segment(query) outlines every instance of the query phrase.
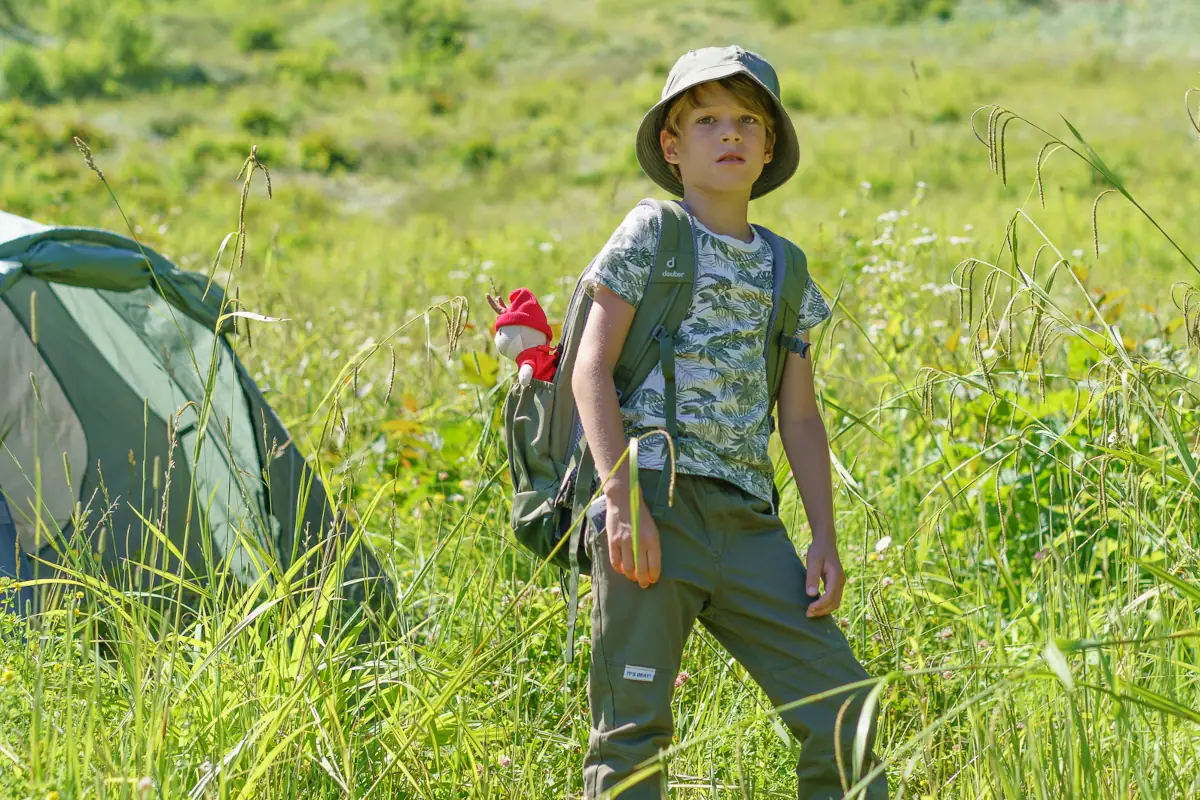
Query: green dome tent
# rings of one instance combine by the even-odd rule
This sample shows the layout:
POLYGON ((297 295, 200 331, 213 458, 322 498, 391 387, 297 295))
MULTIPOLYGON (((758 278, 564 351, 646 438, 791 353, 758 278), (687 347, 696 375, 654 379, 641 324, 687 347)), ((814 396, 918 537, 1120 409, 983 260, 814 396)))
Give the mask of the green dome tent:
MULTIPOLYGON (((324 490, 227 342, 231 319, 220 320, 223 292, 201 275, 181 271, 160 255, 114 233, 84 228, 49 227, 0 211, 0 552, 0 577, 29 577, 30 564, 42 560, 60 564, 68 546, 87 552, 110 575, 121 575, 140 588, 156 583, 153 570, 182 571, 192 578, 222 573, 247 586, 271 569, 267 558, 287 570, 295 557, 331 534, 335 521, 324 490)), ((352 555, 346 578, 378 576, 378 566, 363 547, 352 555)))

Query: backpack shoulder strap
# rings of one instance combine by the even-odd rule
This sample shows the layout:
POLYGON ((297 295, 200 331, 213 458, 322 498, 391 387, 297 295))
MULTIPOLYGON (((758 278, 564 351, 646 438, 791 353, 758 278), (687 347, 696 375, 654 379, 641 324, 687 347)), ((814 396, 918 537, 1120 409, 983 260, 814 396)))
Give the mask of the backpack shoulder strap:
POLYGON ((677 202, 648 199, 641 203, 653 206, 658 212, 660 224, 656 254, 642 299, 636 310, 614 371, 619 400, 623 400, 642 383, 661 359, 661 348, 658 343, 664 334, 676 335, 691 305, 696 268, 694 237, 686 213, 677 202))
MULTIPOLYGON (((673 445, 678 436, 675 364, 677 335, 692 303, 697 268, 694 232, 687 214, 679 202, 646 200, 659 211, 660 226, 656 256, 643 297, 636 310, 614 373, 618 399, 623 400, 644 381, 656 365, 660 365, 664 379, 664 413, 666 430, 673 445)), ((661 517, 669 504, 672 481, 663 480, 654 502, 654 513, 661 517)))
POLYGON ((754 226, 770 243, 773 256, 773 306, 768 325, 765 348, 768 382, 771 398, 769 406, 772 410, 780 388, 787 353, 793 351, 805 357, 809 345, 794 335, 809 278, 806 257, 803 251, 793 243, 762 226, 754 226))

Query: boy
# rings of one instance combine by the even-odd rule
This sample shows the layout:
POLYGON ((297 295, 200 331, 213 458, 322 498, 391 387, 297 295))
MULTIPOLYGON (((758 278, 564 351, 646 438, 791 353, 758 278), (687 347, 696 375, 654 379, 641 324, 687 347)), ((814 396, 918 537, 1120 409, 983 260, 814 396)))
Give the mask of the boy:
MULTIPOLYGON (((777 75, 761 57, 736 47, 693 50, 679 59, 667 79, 661 101, 645 116, 636 138, 639 163, 654 182, 682 199, 696 237, 697 273, 693 302, 676 342, 677 480, 672 507, 655 519, 645 498, 654 498, 667 460, 664 436, 649 437, 641 443, 638 554, 633 552, 629 471, 624 465, 605 486, 607 525, 592 537, 593 577, 592 648, 589 693, 593 726, 584 768, 585 798, 599 798, 672 741, 670 699, 686 639, 696 618, 741 662, 777 706, 868 678, 830 615, 839 606, 845 578, 836 549, 827 438, 815 400, 811 363, 800 353, 788 352, 778 402, 779 432, 813 532, 806 570, 774 509, 773 470, 768 456, 769 396, 763 347, 772 303, 772 250, 747 221, 748 202, 784 184, 798 166, 797 136, 779 98, 777 75)), ((619 404, 612 373, 652 266, 660 221, 652 208, 641 204, 628 214, 584 278, 594 300, 582 337, 572 379, 573 393, 599 476, 609 474, 632 437, 665 427, 661 365, 619 404)), ((780 716, 803 744, 797 770, 801 800, 844 796, 834 745, 840 711, 841 761, 850 770, 863 691, 843 710, 848 693, 786 711, 780 716)), ((830 311, 810 279, 796 336, 829 317, 830 311)), ((664 781, 653 775, 620 794, 624 798, 659 798, 664 781)), ((882 777, 866 793, 871 800, 887 797, 882 777)))

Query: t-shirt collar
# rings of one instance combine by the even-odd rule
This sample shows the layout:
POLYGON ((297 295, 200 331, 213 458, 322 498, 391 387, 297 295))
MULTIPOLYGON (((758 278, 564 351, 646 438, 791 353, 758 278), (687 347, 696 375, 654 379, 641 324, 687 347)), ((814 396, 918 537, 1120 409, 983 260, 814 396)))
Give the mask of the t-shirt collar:
POLYGON ((697 227, 716 239, 721 241, 738 250, 749 252, 757 250, 761 244, 761 236, 756 227, 752 226, 753 238, 749 243, 738 238, 714 232, 706 226, 694 215, 689 213, 690 218, 697 227))

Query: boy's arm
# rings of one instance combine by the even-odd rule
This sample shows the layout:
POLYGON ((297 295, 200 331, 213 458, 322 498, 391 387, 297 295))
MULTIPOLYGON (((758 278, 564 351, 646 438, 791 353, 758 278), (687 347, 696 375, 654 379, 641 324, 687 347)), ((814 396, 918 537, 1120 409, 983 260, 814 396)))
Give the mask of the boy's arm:
MULTIPOLYGON (((608 475, 626 449, 624 429, 613 374, 636 309, 615 293, 602 285, 595 285, 592 305, 582 334, 570 384, 598 474, 602 479, 608 475)), ((606 526, 610 561, 615 570, 640 583, 644 588, 658 580, 660 571, 660 554, 657 530, 643 498, 639 498, 639 553, 635 562, 630 526, 632 508, 628 464, 627 460, 603 486, 608 505, 606 526)))
POLYGON ((824 594, 810 604, 807 613, 811 617, 828 614, 840 606, 845 577, 838 554, 833 514, 831 466, 828 440, 816 400, 810 359, 789 351, 786 358, 777 406, 781 440, 802 500, 813 538, 806 561, 808 594, 816 597, 821 581, 825 588, 824 594))

